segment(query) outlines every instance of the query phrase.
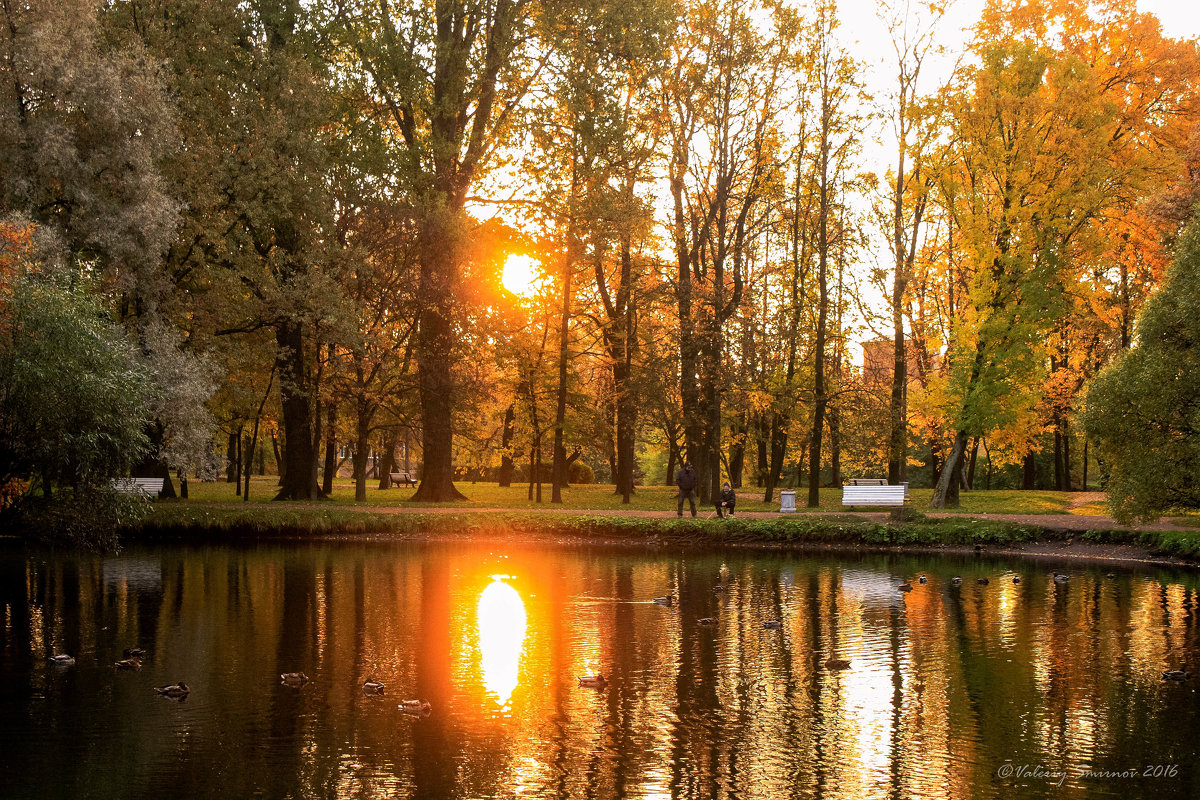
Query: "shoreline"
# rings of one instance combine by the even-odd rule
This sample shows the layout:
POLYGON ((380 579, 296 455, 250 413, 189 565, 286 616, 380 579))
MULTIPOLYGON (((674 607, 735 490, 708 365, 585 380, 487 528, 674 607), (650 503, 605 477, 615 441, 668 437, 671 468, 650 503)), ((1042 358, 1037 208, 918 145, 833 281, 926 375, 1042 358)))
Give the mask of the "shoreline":
POLYGON ((615 515, 563 510, 552 514, 507 511, 407 512, 400 514, 332 507, 225 510, 199 506, 174 506, 168 514, 156 514, 121 533, 123 542, 145 544, 163 541, 205 543, 218 541, 250 544, 273 541, 350 542, 426 542, 501 539, 512 543, 618 547, 709 547, 801 552, 894 553, 1011 557, 1040 561, 1068 561, 1101 564, 1149 565, 1190 569, 1200 568, 1200 531, 1163 526, 1135 528, 1086 529, 1070 528, 959 515, 892 520, 883 515, 819 514, 758 519, 740 516, 733 520, 615 515))

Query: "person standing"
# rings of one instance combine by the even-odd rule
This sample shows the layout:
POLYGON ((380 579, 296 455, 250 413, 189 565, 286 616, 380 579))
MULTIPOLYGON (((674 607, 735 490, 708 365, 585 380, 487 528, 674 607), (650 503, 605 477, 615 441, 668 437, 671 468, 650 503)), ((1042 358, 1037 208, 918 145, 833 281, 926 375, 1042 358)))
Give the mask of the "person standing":
POLYGON ((725 481, 721 492, 716 504, 715 503, 718 517, 724 517, 727 510, 729 517, 733 517, 736 501, 736 495, 729 482, 725 481))
POLYGON ((682 468, 676 472, 675 481, 678 488, 677 517, 683 517, 683 505, 685 498, 689 501, 692 517, 696 517, 696 508, 694 491, 696 484, 696 476, 689 462, 685 462, 682 468))

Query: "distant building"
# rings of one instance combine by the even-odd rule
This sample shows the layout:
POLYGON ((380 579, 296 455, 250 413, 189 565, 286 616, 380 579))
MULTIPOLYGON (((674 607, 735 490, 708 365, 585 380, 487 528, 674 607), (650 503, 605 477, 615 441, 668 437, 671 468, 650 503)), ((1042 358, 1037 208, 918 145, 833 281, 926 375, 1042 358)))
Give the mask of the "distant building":
MULTIPOLYGON (((879 338, 862 342, 863 354, 863 380, 866 385, 888 384, 892 382, 895 358, 894 353, 894 340, 890 338, 879 338)), ((906 341, 907 375, 909 382, 919 381, 920 373, 915 349, 911 341, 906 341)))

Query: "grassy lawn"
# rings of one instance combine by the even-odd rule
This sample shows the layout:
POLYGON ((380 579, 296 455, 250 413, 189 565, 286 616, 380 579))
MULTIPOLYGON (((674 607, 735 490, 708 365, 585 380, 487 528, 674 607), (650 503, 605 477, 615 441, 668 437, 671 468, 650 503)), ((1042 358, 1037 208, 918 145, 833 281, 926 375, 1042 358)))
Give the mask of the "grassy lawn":
MULTIPOLYGON (((1101 515, 1106 513, 1103 502, 1092 502, 1072 509, 1071 504, 1079 496, 1074 493, 1048 491, 978 490, 961 494, 961 507, 955 511, 968 514, 1000 513, 1017 514, 1058 514, 1067 513, 1101 515)), ((408 502, 414 493, 414 488, 377 489, 375 482, 369 482, 365 506, 416 508, 436 506, 518 509, 555 508, 550 503, 550 487, 543 486, 543 504, 528 500, 528 485, 501 488, 493 484, 458 483, 458 489, 468 497, 468 502, 451 504, 416 504, 408 502)), ((585 510, 622 509, 665 511, 675 509, 675 489, 662 486, 638 487, 629 505, 624 507, 610 485, 573 485, 563 491, 563 508, 585 510)), ((190 501, 230 502, 240 500, 235 494, 233 484, 221 482, 202 483, 194 481, 189 483, 190 501)), ((750 486, 738 492, 738 511, 779 511, 778 494, 772 503, 762 503, 762 490, 750 486)), ((274 476, 252 477, 251 501, 269 501, 276 492, 277 480, 274 476)), ((335 482, 331 498, 333 505, 355 507, 353 482, 344 480, 335 482)), ((820 491, 820 511, 841 511, 840 489, 832 488, 820 491)), ((919 511, 928 507, 932 494, 931 489, 913 489, 909 507, 919 511)), ((799 511, 806 511, 807 489, 797 490, 799 511)), ((698 507, 698 513, 705 515, 712 513, 712 507, 698 507)))

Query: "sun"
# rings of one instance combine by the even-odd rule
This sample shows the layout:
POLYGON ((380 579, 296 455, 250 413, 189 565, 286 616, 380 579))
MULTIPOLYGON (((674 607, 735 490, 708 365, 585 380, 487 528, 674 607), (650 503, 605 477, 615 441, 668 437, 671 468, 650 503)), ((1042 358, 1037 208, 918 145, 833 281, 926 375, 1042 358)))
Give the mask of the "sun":
POLYGON ((536 290, 536 284, 542 277, 539 268, 540 262, 531 256, 520 254, 509 254, 505 261, 502 274, 502 283, 505 289, 514 294, 523 297, 530 297, 536 290))

